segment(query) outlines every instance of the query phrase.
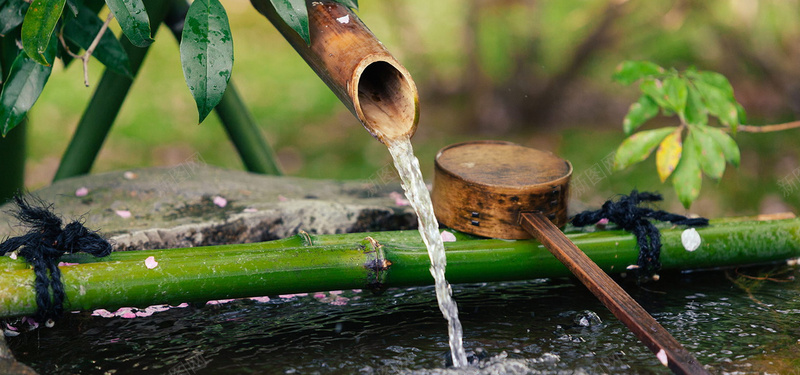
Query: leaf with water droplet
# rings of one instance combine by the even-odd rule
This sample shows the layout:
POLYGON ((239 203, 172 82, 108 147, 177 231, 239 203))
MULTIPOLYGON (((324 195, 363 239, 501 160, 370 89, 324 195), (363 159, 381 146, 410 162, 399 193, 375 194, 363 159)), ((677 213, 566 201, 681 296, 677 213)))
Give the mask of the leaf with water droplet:
POLYGON ((11 0, 0 9, 0 35, 4 36, 23 22, 26 12, 30 5, 28 2, 21 0, 11 0))
POLYGON ((309 22, 307 6, 305 0, 270 0, 276 12, 284 21, 284 22, 301 36, 307 44, 310 44, 309 22))
POLYGON ((152 42, 149 18, 142 0, 106 0, 107 6, 117 19, 123 32, 133 45, 143 48, 149 46, 152 42))
POLYGON ((51 65, 55 57, 54 54, 50 56, 45 56, 46 49, 47 50, 56 25, 63 11, 66 0, 33 0, 24 18, 21 33, 21 39, 24 51, 35 61, 43 65, 51 65))
POLYGON ((191 5, 187 14, 180 45, 181 61, 186 82, 196 102, 199 114, 199 122, 202 122, 220 101, 227 87, 231 74, 233 62, 233 45, 229 23, 224 7, 218 0, 195 0, 191 5))
MULTIPOLYGON (((4 83, 2 92, 0 96, 0 132, 4 136, 13 128, 19 124, 36 101, 41 93, 47 81, 52 70, 52 66, 43 66, 32 59, 24 52, 19 52, 11 67, 8 78, 4 83)), ((45 55, 54 56, 56 48, 56 39, 54 35, 45 55)))

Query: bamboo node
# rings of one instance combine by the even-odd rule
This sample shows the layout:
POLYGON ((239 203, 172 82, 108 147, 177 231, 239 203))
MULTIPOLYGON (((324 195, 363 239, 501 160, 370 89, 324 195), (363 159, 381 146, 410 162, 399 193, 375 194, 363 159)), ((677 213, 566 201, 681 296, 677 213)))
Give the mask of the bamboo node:
POLYGON ((387 274, 392 262, 386 259, 383 245, 373 238, 368 236, 364 241, 364 252, 367 257, 363 267, 368 270, 367 277, 367 285, 375 291, 379 291, 383 289, 387 274))
POLYGON ((313 246, 313 242, 309 233, 303 230, 299 230, 298 235, 300 237, 303 246, 313 246))

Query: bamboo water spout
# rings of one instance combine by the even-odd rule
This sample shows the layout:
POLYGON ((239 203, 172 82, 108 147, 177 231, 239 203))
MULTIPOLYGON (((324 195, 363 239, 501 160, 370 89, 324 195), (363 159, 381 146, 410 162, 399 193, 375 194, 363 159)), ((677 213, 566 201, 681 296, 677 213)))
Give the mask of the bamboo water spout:
POLYGON ((350 9, 343 5, 333 2, 308 2, 310 44, 306 43, 297 33, 282 20, 268 0, 251 0, 252 5, 269 20, 346 106, 361 122, 371 135, 383 143, 394 139, 409 138, 415 133, 419 115, 418 93, 410 74, 389 52, 350 9))

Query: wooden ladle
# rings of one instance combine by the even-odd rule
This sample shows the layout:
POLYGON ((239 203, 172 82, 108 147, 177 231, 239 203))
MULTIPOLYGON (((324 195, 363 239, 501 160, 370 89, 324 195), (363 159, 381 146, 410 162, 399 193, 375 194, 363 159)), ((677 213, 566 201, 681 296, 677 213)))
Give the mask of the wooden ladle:
POLYGON ((667 366, 676 374, 710 374, 703 366, 643 308, 587 256, 570 241, 557 226, 563 226, 567 220, 566 212, 572 168, 570 163, 552 154, 508 142, 490 141, 474 141, 444 147, 436 156, 432 198, 437 219, 443 224, 460 231, 483 236, 508 239, 536 238, 561 262, 619 319, 667 366))

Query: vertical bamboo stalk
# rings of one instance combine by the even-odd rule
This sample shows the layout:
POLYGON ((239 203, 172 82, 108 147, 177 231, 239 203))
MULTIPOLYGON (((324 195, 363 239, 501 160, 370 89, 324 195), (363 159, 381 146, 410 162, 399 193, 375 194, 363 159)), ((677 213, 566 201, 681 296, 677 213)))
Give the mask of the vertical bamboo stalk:
MULTIPOLYGON (((257 123, 241 98, 231 78, 221 100, 214 109, 230 139, 240 156, 247 170, 251 172, 269 175, 282 175, 278 161, 272 149, 260 131, 257 123)), ((167 15, 165 22, 178 42, 181 40, 185 18, 189 5, 185 0, 174 1, 167 15)))
POLYGON ((16 193, 24 188, 24 173, 26 156, 27 120, 23 120, 18 126, 11 130, 5 138, 0 137, 0 206, 4 203, 16 193))
POLYGON ((310 44, 306 43, 297 33, 282 20, 268 0, 250 0, 254 7, 266 16, 297 52, 329 87, 349 110, 357 117, 372 136, 384 143, 389 140, 409 138, 415 133, 419 115, 418 93, 410 74, 388 51, 347 6, 331 1, 307 1, 309 18, 310 44))
MULTIPOLYGON (((26 144, 27 120, 23 119, 23 121, 5 137, 0 137, 0 204, 2 204, 11 197, 18 191, 24 188, 24 171, 26 156, 26 144)), ((4 81, 8 76, 12 63, 16 57, 18 49, 12 36, 1 37, 0 46, 0 81, 4 81)))
MULTIPOLYGON (((89 104, 84 112, 73 137, 64 154, 58 169, 54 177, 54 181, 89 173, 94 162, 115 120, 133 82, 133 78, 122 75, 106 69, 89 104)), ((145 5, 147 9, 153 33, 157 31, 165 16, 170 5, 174 0, 146 0, 145 5)), ((139 48, 132 45, 124 36, 121 42, 129 58, 132 77, 136 76, 149 48, 139 48)))

